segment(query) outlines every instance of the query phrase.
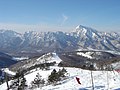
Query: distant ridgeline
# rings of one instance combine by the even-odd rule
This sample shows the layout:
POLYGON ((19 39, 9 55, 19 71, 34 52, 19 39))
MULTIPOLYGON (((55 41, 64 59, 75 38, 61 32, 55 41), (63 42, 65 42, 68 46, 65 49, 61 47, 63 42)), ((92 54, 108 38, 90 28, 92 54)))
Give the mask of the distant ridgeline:
POLYGON ((107 50, 120 51, 120 36, 118 33, 114 32, 109 33, 107 32, 100 32, 96 30, 89 27, 84 26, 80 25, 73 30, 75 31, 69 32, 63 32, 59 31, 55 32, 38 32, 32 31, 26 32, 23 34, 18 33, 10 30, 0 30, 0 51, 2 52, 6 52, 11 54, 11 53, 17 56, 32 56, 30 55, 36 56, 38 53, 41 54, 49 52, 58 51, 56 52, 65 51, 74 51, 80 49, 85 49, 89 50, 93 49, 102 50, 107 50))

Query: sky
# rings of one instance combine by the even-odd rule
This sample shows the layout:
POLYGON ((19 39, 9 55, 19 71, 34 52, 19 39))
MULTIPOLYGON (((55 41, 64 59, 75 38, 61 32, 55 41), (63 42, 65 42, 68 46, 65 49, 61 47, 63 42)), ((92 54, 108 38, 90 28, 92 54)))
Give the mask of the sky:
POLYGON ((113 31, 120 32, 120 0, 0 0, 0 29, 5 29, 14 30, 18 32, 33 31, 66 31, 64 32, 69 31, 67 32, 74 30, 76 26, 81 25, 87 26, 95 29, 99 31, 113 31))

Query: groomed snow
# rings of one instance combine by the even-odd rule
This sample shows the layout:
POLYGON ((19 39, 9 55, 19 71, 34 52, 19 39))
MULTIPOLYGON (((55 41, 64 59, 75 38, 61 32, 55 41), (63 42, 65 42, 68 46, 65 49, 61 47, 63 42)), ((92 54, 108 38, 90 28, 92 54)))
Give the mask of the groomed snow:
MULTIPOLYGON (((55 85, 49 85, 42 87, 42 89, 40 90, 90 90, 92 89, 91 78, 91 71, 87 70, 83 70, 78 68, 68 68, 68 67, 66 68, 69 74, 68 77, 69 78, 61 82, 62 84, 54 86, 55 85), (79 77, 80 79, 81 85, 77 83, 76 79, 75 78, 75 77, 79 77)), ((94 82, 94 86, 95 90, 107 90, 109 87, 109 90, 116 90, 114 89, 119 90, 120 88, 120 73, 119 73, 115 71, 92 71, 93 75, 94 82), (107 81, 107 77, 108 75, 108 79, 107 81)), ((44 78, 46 81, 49 74, 50 76, 51 71, 54 69, 58 70, 63 68, 55 66, 54 66, 49 70, 45 71, 40 70, 36 71, 35 71, 32 73, 25 76, 25 77, 27 81, 28 85, 30 85, 31 81, 33 81, 37 73, 41 73, 39 74, 43 77, 41 78, 44 78)), ((1 85, 0 84, 0 89, 2 90, 6 90, 6 85, 5 83, 1 85)), ((34 90, 38 90, 40 89, 36 89, 34 90)))
MULTIPOLYGON (((54 86, 52 85, 50 85, 42 87, 42 89, 40 90, 77 90, 88 89, 88 90, 92 89, 91 78, 91 71, 79 69, 80 68, 66 68, 69 74, 68 77, 68 79, 64 80, 62 83, 62 84, 54 86), (75 78, 75 77, 79 77, 80 79, 81 85, 78 84, 75 78)), ((94 83, 95 90, 107 90, 109 87, 109 90, 120 89, 120 74, 114 71, 93 71, 94 83), (107 81, 107 77, 108 75, 108 79, 107 81)), ((35 71, 34 73, 27 75, 26 76, 27 81, 29 86, 32 80, 33 81, 37 73, 39 72, 42 77, 43 77, 46 81, 49 74, 50 76, 51 71, 54 69, 58 70, 63 68, 57 67, 51 67, 51 70, 47 71, 41 71, 43 70, 35 71)), ((38 90, 40 89, 35 89, 38 90)))

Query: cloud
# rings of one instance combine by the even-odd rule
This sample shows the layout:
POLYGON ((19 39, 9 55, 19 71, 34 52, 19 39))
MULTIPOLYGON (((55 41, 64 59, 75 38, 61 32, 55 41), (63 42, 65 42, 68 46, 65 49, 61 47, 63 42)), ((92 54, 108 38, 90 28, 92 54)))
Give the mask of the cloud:
POLYGON ((62 14, 62 18, 63 18, 61 25, 61 26, 68 20, 68 16, 67 16, 64 14, 62 14))

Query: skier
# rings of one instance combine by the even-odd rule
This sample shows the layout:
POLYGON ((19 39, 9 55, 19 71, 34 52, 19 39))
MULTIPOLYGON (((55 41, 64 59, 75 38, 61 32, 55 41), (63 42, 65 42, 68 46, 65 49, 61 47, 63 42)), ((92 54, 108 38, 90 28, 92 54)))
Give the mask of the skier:
POLYGON ((79 85, 80 83, 81 85, 80 79, 81 78, 76 77, 76 79, 79 85))

